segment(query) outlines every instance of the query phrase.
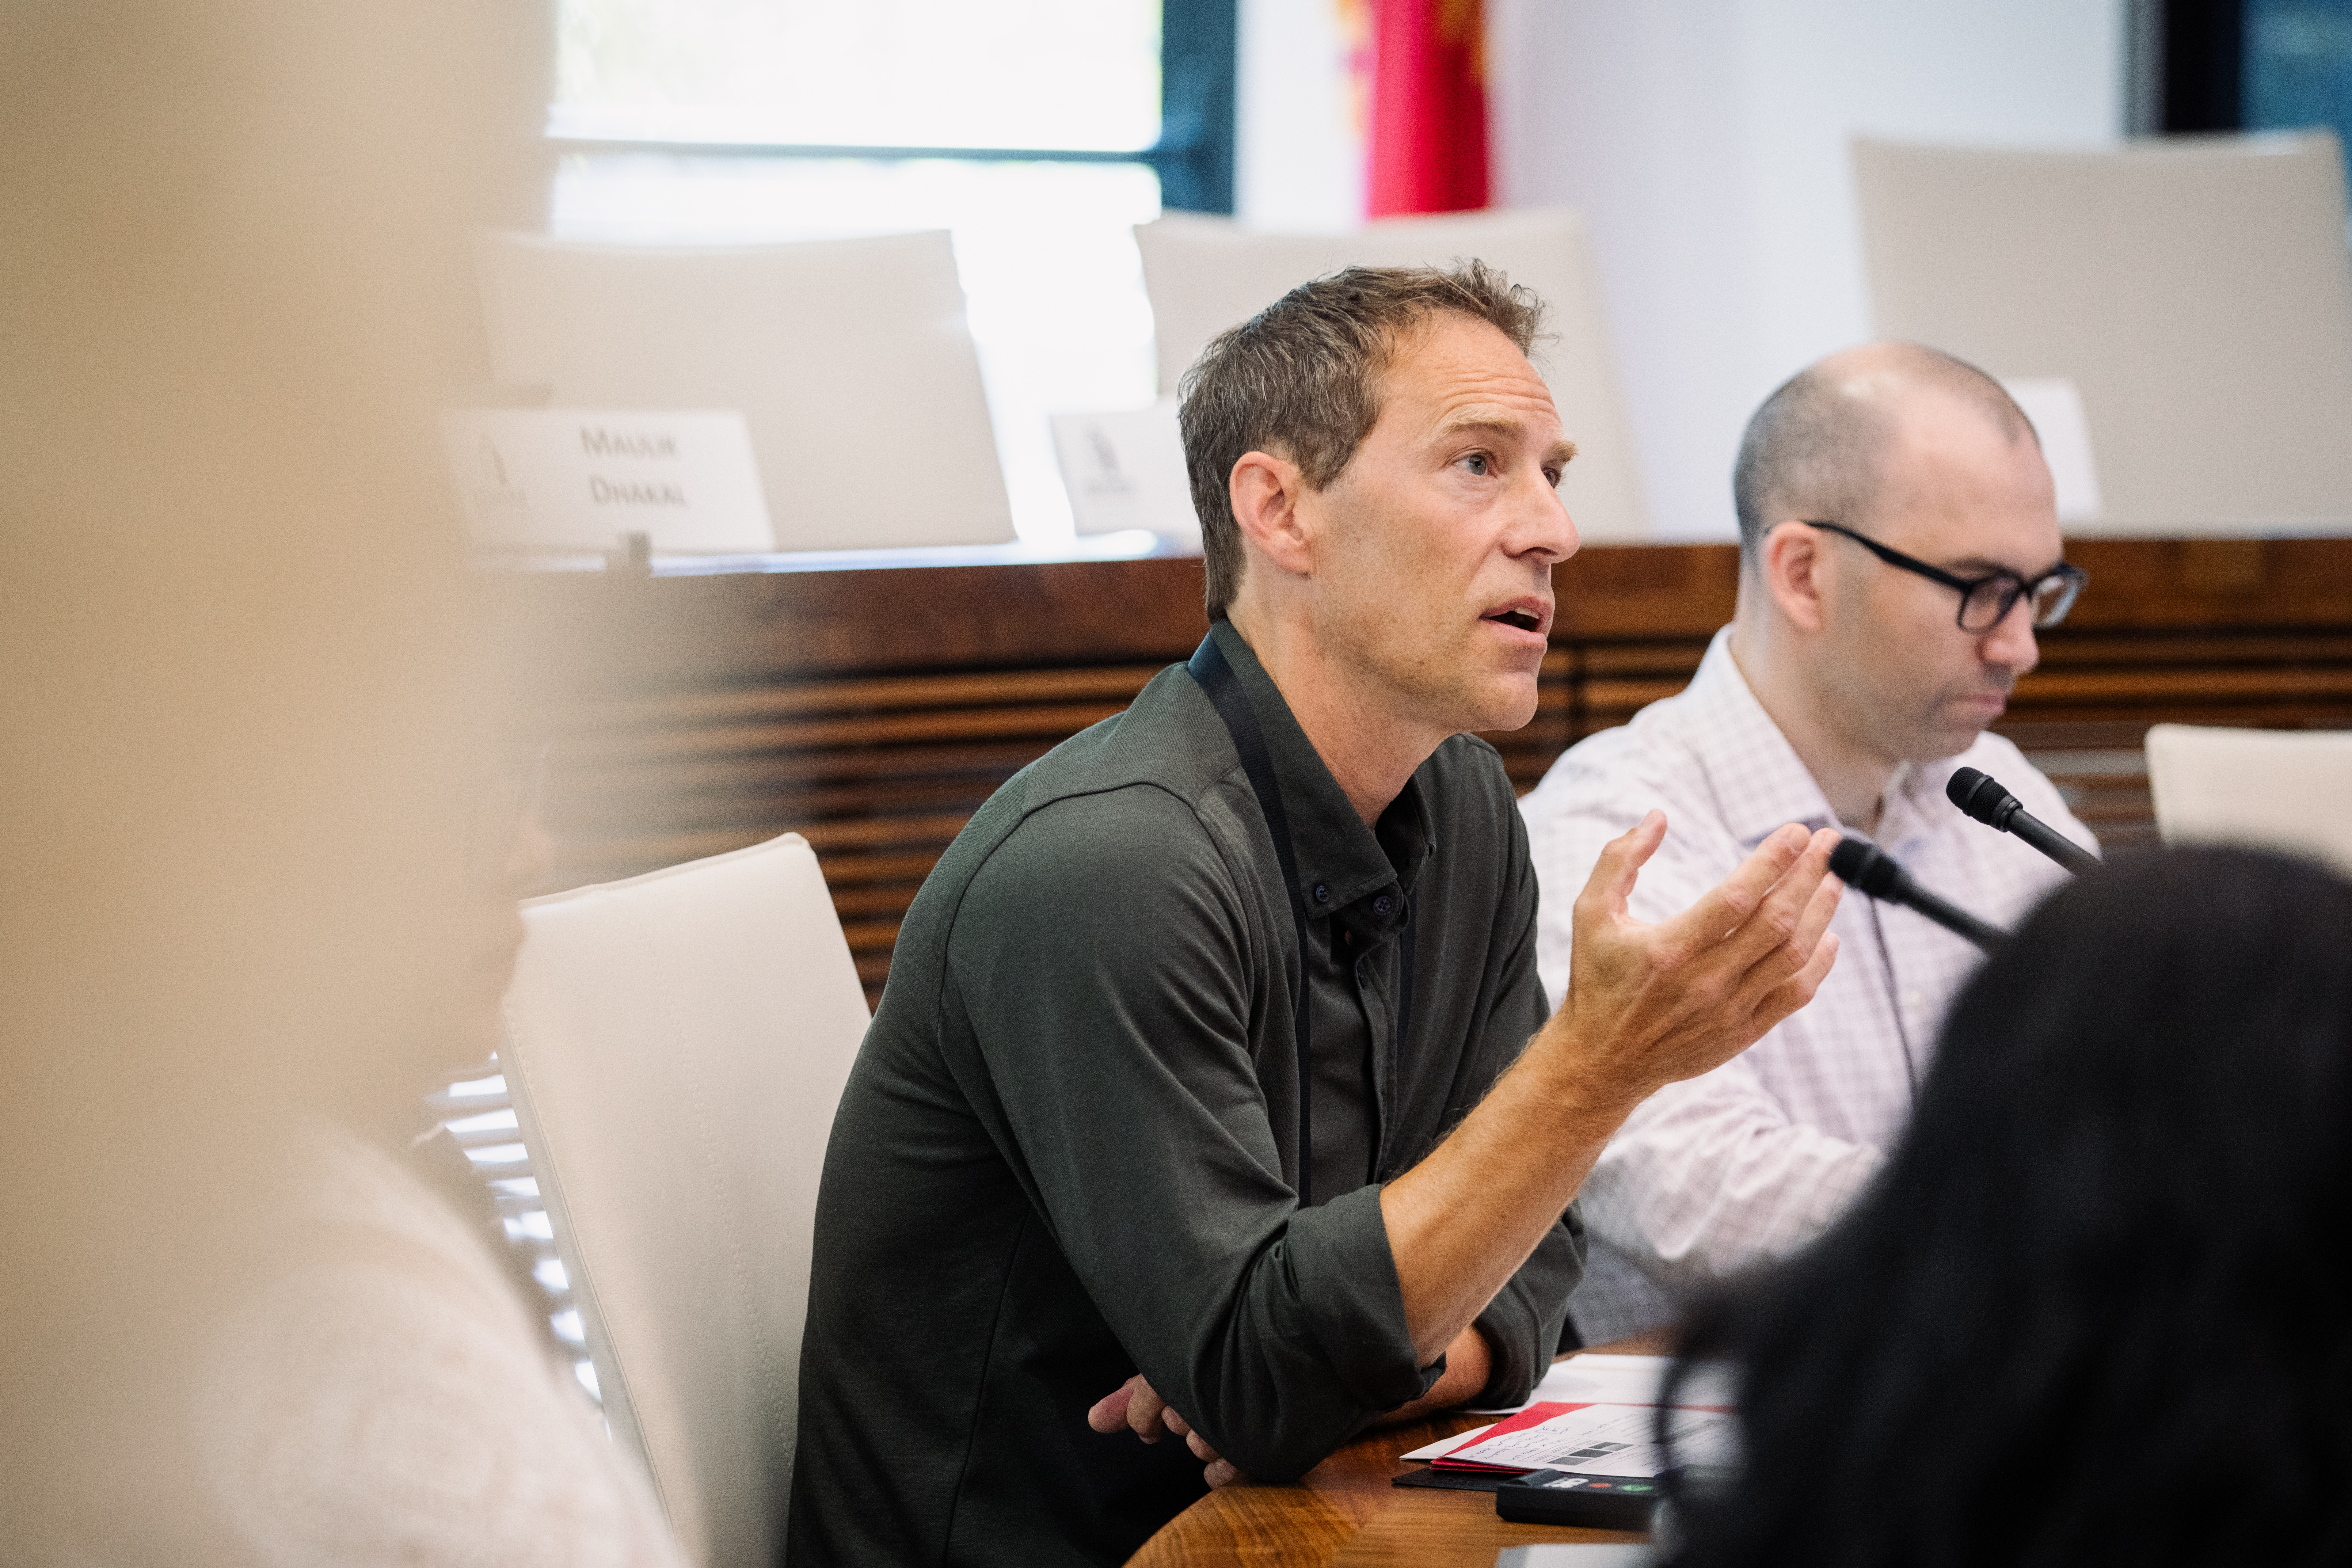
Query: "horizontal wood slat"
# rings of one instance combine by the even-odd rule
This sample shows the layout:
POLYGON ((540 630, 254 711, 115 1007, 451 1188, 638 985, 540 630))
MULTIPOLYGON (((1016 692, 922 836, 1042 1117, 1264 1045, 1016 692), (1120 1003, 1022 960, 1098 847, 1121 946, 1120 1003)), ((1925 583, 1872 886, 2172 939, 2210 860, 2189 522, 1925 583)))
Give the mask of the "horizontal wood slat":
MULTIPOLYGON (((1187 656, 1202 634, 1197 561, 1134 562, 639 579, 532 574, 487 584, 495 612, 526 651, 535 725, 553 739, 547 809, 560 859, 554 887, 621 878, 798 830, 816 849, 864 982, 877 995, 905 910, 955 833, 1005 779, 1066 737, 1122 710, 1160 668, 1187 656)), ((2021 682, 2001 727, 2056 781, 2075 811, 2112 847, 2154 841, 2140 740, 2151 721, 2352 726, 2352 540, 2078 542, 2068 549, 2094 583, 2068 625, 2042 636, 2042 667, 2021 682)), ((1555 574, 1560 606, 1530 724, 1490 736, 1517 787, 1530 789, 1564 748, 1685 686, 1733 605, 1738 552, 1722 545, 1588 549, 1555 574)))

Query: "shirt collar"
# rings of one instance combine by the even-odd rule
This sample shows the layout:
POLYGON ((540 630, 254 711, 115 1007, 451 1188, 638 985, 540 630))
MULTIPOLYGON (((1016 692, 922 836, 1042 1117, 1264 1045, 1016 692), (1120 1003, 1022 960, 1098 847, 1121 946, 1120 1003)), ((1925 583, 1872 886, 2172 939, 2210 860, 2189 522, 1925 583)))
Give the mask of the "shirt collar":
POLYGON ((1969 751, 1934 761, 1903 763, 1886 786, 1878 842, 1891 852, 1900 852, 1906 845, 1947 829, 1962 816, 1945 793, 1949 777, 1974 748, 1973 743, 1969 751))
POLYGON ((1731 626, 1717 631, 1684 696, 1683 713, 1687 720, 1688 742, 1711 786, 1723 821, 1740 843, 1751 847, 1790 821, 1814 828, 1839 826, 1836 816, 1814 778, 1751 690, 1731 653, 1731 626))
MULTIPOLYGON (((1380 817, 1377 833, 1363 823, 1246 640, 1222 617, 1209 628, 1257 715, 1287 816, 1303 897, 1310 918, 1331 914, 1391 886, 1410 894, 1433 846, 1432 824, 1417 773, 1380 817)), ((1370 926, 1382 930, 1403 921, 1401 900, 1396 906, 1368 920, 1370 926)))

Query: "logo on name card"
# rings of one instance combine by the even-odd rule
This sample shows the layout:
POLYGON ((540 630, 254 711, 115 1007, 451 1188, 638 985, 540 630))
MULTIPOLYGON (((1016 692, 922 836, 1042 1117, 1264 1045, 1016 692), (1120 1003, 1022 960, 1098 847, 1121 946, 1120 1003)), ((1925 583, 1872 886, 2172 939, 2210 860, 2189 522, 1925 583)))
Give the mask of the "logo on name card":
POLYGON ((477 452, 476 482, 469 487, 461 481, 459 489, 468 512, 508 511, 529 508, 529 498, 524 490, 511 484, 505 459, 490 435, 485 431, 480 437, 477 452))

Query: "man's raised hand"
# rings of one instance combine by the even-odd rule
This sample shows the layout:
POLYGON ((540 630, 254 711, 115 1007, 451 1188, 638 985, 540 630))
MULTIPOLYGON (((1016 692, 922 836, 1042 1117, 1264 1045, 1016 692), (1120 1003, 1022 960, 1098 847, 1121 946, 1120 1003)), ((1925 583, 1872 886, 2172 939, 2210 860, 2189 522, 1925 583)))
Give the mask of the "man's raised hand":
POLYGON ((1839 940, 1826 930, 1843 889, 1828 872, 1828 855, 1840 835, 1788 825, 1770 836, 1724 881, 1680 914, 1654 925, 1632 918, 1627 904, 1639 873, 1667 831, 1664 814, 1653 811, 1636 826, 1604 847, 1574 909, 1570 980, 1559 1008, 1538 1039, 1557 1036, 1594 1089, 1632 1104, 1669 1082, 1705 1073, 1745 1048, 1811 998, 1834 960, 1839 940))

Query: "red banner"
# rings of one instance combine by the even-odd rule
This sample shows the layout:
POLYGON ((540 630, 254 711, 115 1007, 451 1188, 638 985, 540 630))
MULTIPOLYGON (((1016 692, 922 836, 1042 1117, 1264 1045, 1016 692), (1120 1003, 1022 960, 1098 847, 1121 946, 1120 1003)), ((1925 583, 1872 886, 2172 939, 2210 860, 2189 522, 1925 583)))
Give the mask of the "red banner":
POLYGON ((1367 99, 1368 207, 1370 216, 1484 208, 1490 199, 1482 0, 1343 0, 1362 41, 1355 62, 1367 99))

